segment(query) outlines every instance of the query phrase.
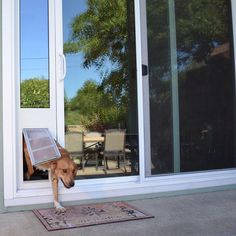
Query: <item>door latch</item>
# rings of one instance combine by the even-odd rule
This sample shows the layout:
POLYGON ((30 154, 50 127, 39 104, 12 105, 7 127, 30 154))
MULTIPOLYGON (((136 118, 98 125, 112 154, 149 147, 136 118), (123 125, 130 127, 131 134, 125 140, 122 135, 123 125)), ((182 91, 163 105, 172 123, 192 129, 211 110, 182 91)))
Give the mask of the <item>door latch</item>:
POLYGON ((148 66, 143 64, 142 65, 142 76, 144 76, 148 75, 148 66))

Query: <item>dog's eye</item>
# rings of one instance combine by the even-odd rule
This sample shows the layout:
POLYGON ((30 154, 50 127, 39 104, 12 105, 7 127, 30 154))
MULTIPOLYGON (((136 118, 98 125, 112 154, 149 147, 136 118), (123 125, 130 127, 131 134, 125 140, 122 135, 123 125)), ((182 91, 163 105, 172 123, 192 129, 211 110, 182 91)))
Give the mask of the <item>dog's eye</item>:
POLYGON ((62 169, 63 173, 67 173, 67 169, 63 169, 63 171, 62 169))

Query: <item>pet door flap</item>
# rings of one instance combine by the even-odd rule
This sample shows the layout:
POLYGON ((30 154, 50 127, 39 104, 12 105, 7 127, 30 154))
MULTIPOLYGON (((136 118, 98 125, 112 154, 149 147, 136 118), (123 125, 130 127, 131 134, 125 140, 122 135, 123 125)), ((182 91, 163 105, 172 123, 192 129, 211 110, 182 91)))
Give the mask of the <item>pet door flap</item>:
POLYGON ((36 165, 35 166, 57 159, 61 157, 60 153, 55 141, 54 140, 49 131, 47 128, 23 128, 23 133, 25 141, 31 161, 32 165, 36 165))

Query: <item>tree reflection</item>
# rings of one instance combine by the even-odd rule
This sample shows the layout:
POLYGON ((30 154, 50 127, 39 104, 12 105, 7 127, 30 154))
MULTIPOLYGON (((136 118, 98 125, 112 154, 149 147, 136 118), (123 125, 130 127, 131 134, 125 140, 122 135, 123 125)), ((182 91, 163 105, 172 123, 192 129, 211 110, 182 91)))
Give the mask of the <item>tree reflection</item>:
MULTIPOLYGON (((225 168, 233 165, 234 116, 233 107, 234 103, 233 62, 231 55, 232 48, 231 43, 232 32, 231 31, 231 16, 230 1, 215 0, 211 1, 200 0, 192 0, 188 1, 180 0, 175 0, 175 7, 176 33, 179 91, 180 129, 181 153, 181 171, 198 170, 216 168, 225 168)), ((149 53, 150 79, 150 91, 151 123, 153 126, 151 130, 152 150, 152 162, 154 165, 153 173, 173 172, 172 133, 172 119, 170 58, 169 27, 171 27, 169 20, 169 10, 168 1, 160 0, 147 0, 148 43, 149 53)))
MULTIPOLYGON (((64 53, 75 53, 79 52, 83 54, 83 67, 88 69, 94 67, 101 72, 101 81, 97 87, 97 92, 102 93, 106 97, 111 97, 113 102, 110 106, 114 111, 118 109, 120 114, 124 115, 118 115, 116 121, 107 122, 105 126, 106 128, 116 125, 125 123, 129 121, 128 109, 134 112, 132 116, 134 120, 137 110, 136 105, 136 79, 134 32, 133 1, 119 0, 120 1, 114 0, 110 1, 104 0, 87 0, 87 10, 74 18, 71 27, 72 34, 70 40, 64 44, 64 53), (107 65, 110 65, 109 70, 107 65)), ((104 123, 98 114, 96 114, 98 118, 97 122, 104 123)), ((136 121, 133 121, 135 131, 136 129, 136 121)), ((129 124, 130 128, 132 127, 132 123, 129 124)), ((72 100, 79 100, 75 98, 72 100)))
MULTIPOLYGON (((165 173, 173 171, 173 163, 172 136, 173 138, 171 91, 172 82, 171 73, 171 51, 176 50, 177 54, 179 88, 179 96, 181 156, 181 171, 221 168, 233 166, 234 160, 233 154, 234 132, 234 91, 232 47, 231 12, 230 0, 175 0, 176 41, 177 49, 170 48, 170 29, 171 25, 169 21, 169 1, 161 0, 147 0, 148 58, 149 63, 150 93, 151 145, 153 173, 165 173)), ((112 97, 114 102, 113 106, 124 109, 129 127, 133 126, 137 131, 137 118, 133 123, 137 111, 136 96, 134 32, 133 1, 119 0, 87 0, 88 10, 75 17, 72 26, 72 39, 63 46, 66 53, 82 52, 84 57, 83 68, 89 68, 94 65, 98 70, 103 70, 108 61, 112 66, 111 70, 104 72, 97 90, 112 97)))

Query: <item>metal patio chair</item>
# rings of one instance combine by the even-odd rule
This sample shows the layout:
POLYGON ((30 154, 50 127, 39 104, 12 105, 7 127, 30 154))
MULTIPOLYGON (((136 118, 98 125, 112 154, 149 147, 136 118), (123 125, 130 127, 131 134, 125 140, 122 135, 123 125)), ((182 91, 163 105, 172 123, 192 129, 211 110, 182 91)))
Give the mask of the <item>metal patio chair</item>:
POLYGON ((74 160, 75 159, 80 158, 80 162, 82 170, 84 170, 84 147, 83 136, 84 136, 83 132, 67 132, 65 135, 65 147, 68 151, 74 160))
MULTIPOLYGON (((84 142, 84 150, 86 162, 87 163, 91 156, 92 157, 95 159, 96 167, 96 171, 98 168, 98 159, 99 153, 101 150, 101 143, 100 143, 97 141, 93 141, 89 142, 84 142)), ((89 132, 86 132, 84 137, 93 138, 96 140, 96 138, 98 138, 102 136, 102 134, 98 132, 94 132, 93 131, 89 132)))
POLYGON ((120 158, 122 158, 123 159, 124 169, 126 173, 126 166, 125 168, 126 163, 125 148, 125 134, 126 130, 115 129, 105 130, 104 150, 100 153, 103 155, 104 163, 104 171, 107 172, 108 168, 107 158, 114 158, 117 160, 118 164, 118 168, 120 168, 120 158))

